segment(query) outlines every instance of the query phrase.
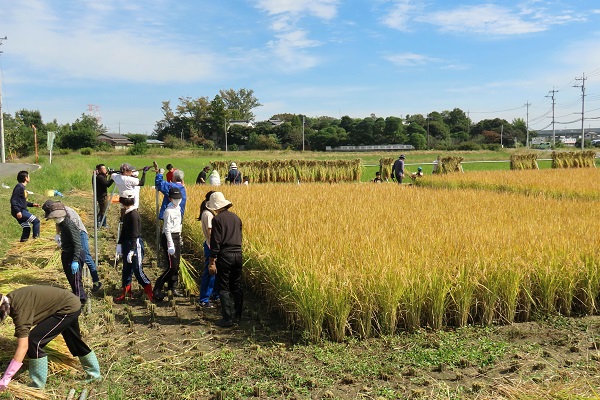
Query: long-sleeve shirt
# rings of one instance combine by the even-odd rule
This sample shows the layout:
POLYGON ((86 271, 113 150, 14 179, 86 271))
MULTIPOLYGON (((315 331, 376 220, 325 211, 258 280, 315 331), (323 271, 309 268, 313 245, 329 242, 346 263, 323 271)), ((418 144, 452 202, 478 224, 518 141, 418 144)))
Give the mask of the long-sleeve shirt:
POLYGON ((10 302, 10 315, 15 326, 15 337, 20 338, 28 337, 32 327, 38 324, 47 318, 55 314, 66 315, 76 312, 81 309, 81 303, 79 298, 71 292, 61 288, 46 286, 28 286, 14 290, 7 295, 10 302))
POLYGON ((227 210, 220 212, 213 218, 212 223, 210 246, 210 258, 218 258, 219 253, 236 253, 242 251, 242 223, 240 218, 235 214, 227 210))
POLYGON ((392 172, 396 178, 398 180, 400 176, 404 174, 404 160, 400 159, 397 159, 394 163, 392 168, 392 172))
POLYGON ((172 233, 181 233, 182 227, 182 223, 181 212, 180 207, 173 204, 169 203, 165 210, 163 217, 164 224, 163 225, 163 232, 166 236, 168 247, 174 247, 174 242, 172 238, 172 233))
POLYGON ((232 184, 241 184, 242 182, 242 174, 237 168, 233 168, 231 169, 230 169, 227 175, 226 181, 232 184))
POLYGON ((168 196, 170 187, 178 188, 181 192, 182 198, 180 203, 182 222, 184 217, 186 202, 187 198, 185 186, 180 182, 168 182, 163 179, 163 174, 157 172, 155 180, 155 184, 156 190, 158 190, 165 195, 164 196, 159 213, 159 219, 164 219, 164 212, 167 206, 170 202, 168 196))
POLYGON ((135 249, 138 242, 138 240, 141 236, 141 219, 138 210, 134 208, 130 208, 125 211, 125 213, 123 217, 123 221, 121 233, 118 240, 118 244, 124 246, 126 245, 132 249, 135 249))
POLYGON ((18 183, 14 188, 10 201, 11 207, 11 215, 15 218, 17 213, 27 210, 27 207, 33 207, 33 203, 27 201, 27 192, 24 183, 18 183))
POLYGON ((96 177, 96 196, 97 200, 103 199, 107 194, 107 189, 115 182, 111 179, 107 179, 107 176, 103 174, 98 174, 96 177))
POLYGON ((86 234, 88 234, 87 230, 84 225, 80 217, 76 212, 75 210, 70 207, 66 206, 64 206, 64 208, 67 214, 67 217, 74 223, 78 230, 85 233, 86 234))
POLYGON ((80 255, 82 250, 81 237, 80 232, 78 228, 73 221, 66 217, 59 225, 61 238, 61 249, 63 253, 67 253, 76 260, 77 260, 80 255))

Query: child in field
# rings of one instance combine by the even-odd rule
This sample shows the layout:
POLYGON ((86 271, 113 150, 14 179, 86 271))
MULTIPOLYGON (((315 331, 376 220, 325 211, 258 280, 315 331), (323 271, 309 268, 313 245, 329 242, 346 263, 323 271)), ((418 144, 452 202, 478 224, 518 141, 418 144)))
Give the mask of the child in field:
POLYGON ((383 182, 381 178, 381 172, 377 171, 375 175, 376 175, 374 179, 373 180, 374 183, 381 183, 383 182))
POLYGON ((20 241, 24 242, 28 240, 31 232, 31 227, 33 224, 33 238, 35 239, 39 237, 40 233, 40 220, 28 211, 27 207, 39 207, 39 204, 30 202, 27 199, 28 193, 25 186, 30 182, 28 171, 20 171, 17 176, 18 183, 14 188, 10 201, 11 207, 11 214, 22 227, 22 233, 20 241))

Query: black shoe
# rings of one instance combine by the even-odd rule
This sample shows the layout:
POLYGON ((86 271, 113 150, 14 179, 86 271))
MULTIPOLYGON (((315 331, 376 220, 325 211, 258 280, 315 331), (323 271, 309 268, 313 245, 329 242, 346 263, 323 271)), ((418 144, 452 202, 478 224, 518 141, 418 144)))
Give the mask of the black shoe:
POLYGON ((161 301, 165 298, 165 294, 163 292, 159 291, 154 291, 153 294, 153 300, 160 301, 161 301))
POLYGON ((231 320, 219 319, 221 320, 216 321, 215 324, 216 326, 225 328, 232 327, 234 326, 234 322, 231 320))
POLYGON ((102 287, 102 284, 99 280, 98 282, 94 282, 93 285, 92 289, 91 291, 95 293, 96 292, 102 287))

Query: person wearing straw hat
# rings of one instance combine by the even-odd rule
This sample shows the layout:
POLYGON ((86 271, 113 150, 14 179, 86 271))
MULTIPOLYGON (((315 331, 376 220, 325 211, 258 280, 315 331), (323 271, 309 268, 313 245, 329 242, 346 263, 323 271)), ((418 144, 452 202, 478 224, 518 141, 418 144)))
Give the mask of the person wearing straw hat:
POLYGON ((87 296, 83 286, 81 269, 80 267, 83 263, 84 256, 81 241, 80 231, 71 219, 67 217, 67 213, 62 203, 57 202, 49 206, 49 211, 46 215, 47 220, 52 219, 57 226, 57 230, 60 230, 61 262, 66 276, 74 294, 79 297, 81 303, 85 304, 87 300, 87 296))
POLYGON ((64 289, 50 286, 27 286, 15 290, 5 295, 0 294, 0 323, 8 316, 12 318, 15 328, 15 336, 17 340, 17 348, 14 355, 0 381, 0 391, 7 389, 10 381, 20 368, 26 355, 29 359, 29 374, 34 388, 44 388, 48 377, 48 359, 44 350, 45 346, 57 336, 61 334, 71 354, 79 359, 87 376, 87 382, 101 379, 100 366, 95 354, 82 339, 78 319, 81 312, 81 304, 77 296, 64 289))
POLYGON ((39 204, 30 202, 27 200, 28 192, 26 189, 26 185, 30 182, 30 179, 28 171, 20 171, 17 175, 17 184, 14 188, 10 201, 11 209, 11 214, 22 227, 22 233, 20 241, 24 242, 28 240, 31 232, 31 226, 33 226, 33 239, 39 238, 40 232, 40 220, 28 211, 27 207, 39 207, 39 204))
POLYGON ((209 273, 217 276, 217 285, 219 289, 222 317, 215 325, 222 327, 230 327, 234 325, 234 318, 238 320, 241 318, 243 305, 242 276, 242 223, 240 218, 229 210, 232 206, 231 202, 227 200, 221 192, 213 192, 205 206, 216 214, 212 221, 212 226, 210 244, 209 273))
POLYGON ((178 280, 181 252, 181 241, 182 219, 181 210, 179 205, 182 198, 182 194, 178 187, 170 187, 168 196, 169 202, 163 215, 163 229, 161 237, 161 247, 164 251, 164 255, 167 262, 166 267, 155 283, 153 294, 153 298, 159 301, 163 300, 165 296, 162 290, 165 283, 174 296, 180 296, 176 289, 176 284, 178 280))
POLYGON ((122 294, 114 299, 116 301, 121 301, 132 294, 131 283, 133 274, 135 274, 138 283, 142 286, 150 301, 153 301, 153 294, 151 282, 144 272, 142 265, 144 250, 143 241, 141 236, 142 232, 140 215, 138 210, 135 206, 135 193, 132 189, 121 192, 119 200, 124 207, 123 224, 118 241, 116 254, 120 256, 125 255, 123 258, 122 277, 122 286, 123 290, 122 294))
MULTIPOLYGON (((46 219, 54 207, 55 208, 63 207, 67 214, 68 219, 72 221, 78 229, 80 234, 81 244, 84 254, 83 259, 89 270, 92 278, 92 292, 98 291, 102 285, 99 278, 96 265, 92 256, 91 255, 89 247, 89 238, 88 233, 79 215, 72 208, 65 205, 61 202, 56 202, 49 199, 41 206, 45 213, 46 219)), ((55 240, 58 246, 61 247, 61 226, 56 224, 56 233, 55 240)))
POLYGON ((208 191, 205 196, 205 199, 201 202, 199 221, 201 221, 201 225, 205 240, 203 243, 204 257, 204 268, 201 276, 200 285, 199 305, 203 308, 214 308, 214 304, 210 300, 216 301, 219 297, 218 292, 218 288, 215 288, 216 276, 209 273, 210 245, 212 226, 212 221, 214 217, 213 212, 206 207, 207 203, 214 191, 208 191))

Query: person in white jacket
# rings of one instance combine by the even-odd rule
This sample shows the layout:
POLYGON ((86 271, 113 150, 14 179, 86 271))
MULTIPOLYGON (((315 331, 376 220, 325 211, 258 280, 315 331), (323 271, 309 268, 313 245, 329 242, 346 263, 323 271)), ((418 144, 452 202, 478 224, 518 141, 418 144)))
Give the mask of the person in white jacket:
POLYGON ((163 214, 163 229, 161 237, 161 248, 164 249, 167 262, 166 267, 155 283, 153 297, 154 299, 159 301, 164 299, 165 295, 162 291, 163 287, 166 283, 168 290, 172 291, 174 296, 180 297, 181 295, 177 290, 181 251, 182 212, 179 205, 182 198, 182 194, 179 188, 172 186, 169 190, 168 198, 169 202, 163 214))

